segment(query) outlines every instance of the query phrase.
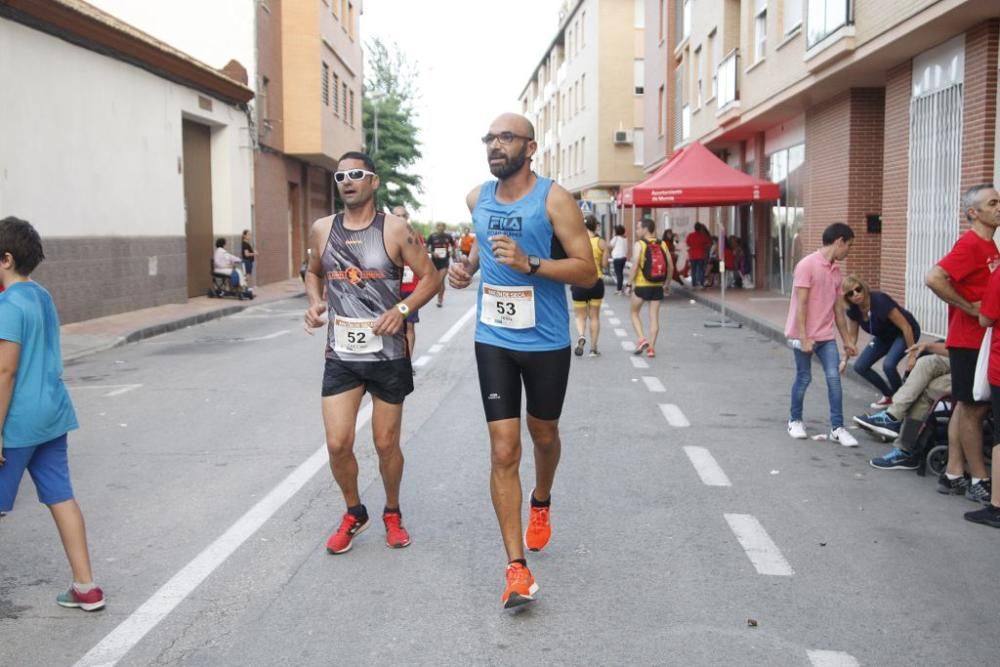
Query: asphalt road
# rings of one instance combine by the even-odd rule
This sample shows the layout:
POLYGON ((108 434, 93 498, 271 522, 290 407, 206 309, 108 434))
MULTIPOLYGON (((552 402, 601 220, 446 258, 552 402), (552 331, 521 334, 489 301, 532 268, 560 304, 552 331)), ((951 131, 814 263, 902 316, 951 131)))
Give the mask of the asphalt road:
MULTIPOLYGON (((793 363, 790 351, 750 331, 702 327, 715 313, 676 297, 666 302, 658 359, 637 360, 622 346, 632 340, 625 299, 609 295, 602 323, 602 358, 575 358, 562 424, 563 458, 553 494, 553 540, 545 551, 528 558, 541 590, 536 603, 514 613, 500 610, 504 557, 488 493, 488 447, 472 350, 474 292, 449 292, 444 309, 425 308, 418 328, 416 392, 405 403, 402 510, 414 543, 406 550, 387 550, 378 518, 347 555, 329 556, 324 544, 343 511, 343 502, 325 464, 319 402, 323 338, 302 333, 303 300, 290 300, 89 357, 65 369, 82 426, 70 439, 73 480, 88 523, 96 576, 109 597, 107 610, 92 615, 55 606, 54 597, 70 580, 53 524, 26 480, 14 512, 0 522, 0 665, 473 665, 921 665, 994 662, 1000 587, 993 562, 999 533, 961 520, 974 503, 934 493, 934 479, 870 468, 866 459, 887 449, 859 433, 861 447, 852 450, 824 441, 792 441, 784 428, 793 363)), ((367 425, 357 432, 363 499, 376 517, 384 501, 367 425)), ((823 429, 826 392, 818 369, 807 398, 806 421, 811 434, 823 429)), ((866 411, 872 390, 847 381, 844 408, 848 415, 866 411)), ((526 446, 522 475, 526 495, 532 486, 531 448, 526 446)))

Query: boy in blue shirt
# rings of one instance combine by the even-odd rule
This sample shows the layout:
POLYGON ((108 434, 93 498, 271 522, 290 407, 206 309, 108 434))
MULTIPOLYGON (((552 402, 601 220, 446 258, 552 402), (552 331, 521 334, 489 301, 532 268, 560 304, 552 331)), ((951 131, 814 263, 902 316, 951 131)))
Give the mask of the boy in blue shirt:
POLYGON ((37 232, 28 222, 12 217, 0 219, 0 284, 5 289, 0 295, 0 514, 11 511, 23 474, 27 470, 35 484, 40 502, 48 506, 56 523, 73 574, 73 582, 68 591, 56 597, 60 606, 95 611, 105 606, 103 591, 93 583, 83 515, 74 497, 69 475, 67 452, 67 432, 79 428, 76 416, 62 377, 59 322, 53 301, 47 291, 28 277, 44 257, 41 240, 37 232))

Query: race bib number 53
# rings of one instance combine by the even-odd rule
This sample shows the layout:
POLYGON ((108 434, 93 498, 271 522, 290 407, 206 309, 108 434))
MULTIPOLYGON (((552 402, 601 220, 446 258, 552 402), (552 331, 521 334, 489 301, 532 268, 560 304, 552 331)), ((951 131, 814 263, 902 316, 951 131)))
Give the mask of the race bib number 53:
POLYGON ((522 329, 533 328, 535 324, 534 290, 532 286, 496 286, 484 283, 480 321, 487 325, 512 329, 522 329))
POLYGON ((383 342, 382 337, 374 334, 372 328, 375 320, 351 318, 334 315, 334 350, 339 353, 350 354, 360 354, 375 353, 383 350, 383 342))

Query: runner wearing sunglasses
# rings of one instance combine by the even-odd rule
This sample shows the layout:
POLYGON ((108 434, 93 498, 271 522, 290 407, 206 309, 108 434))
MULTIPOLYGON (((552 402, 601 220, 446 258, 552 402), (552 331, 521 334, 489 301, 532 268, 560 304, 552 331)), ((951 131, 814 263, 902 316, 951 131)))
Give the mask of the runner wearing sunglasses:
POLYGON ((403 219, 375 211, 374 197, 380 183, 372 160, 362 152, 347 152, 340 158, 334 178, 344 206, 343 212, 316 220, 310 234, 310 256, 304 282, 310 305, 304 317, 307 332, 329 322, 322 389, 322 409, 331 469, 348 507, 339 528, 328 540, 327 550, 334 555, 350 550, 354 537, 369 526, 369 518, 358 491, 358 464, 353 452, 356 416, 365 392, 372 394, 372 432, 387 500, 383 514, 387 547, 406 547, 411 540, 400 519, 399 494, 404 460, 399 441, 403 400, 413 389, 412 372, 404 325, 407 315, 427 303, 437 290, 439 278, 416 234, 403 219), (420 278, 415 290, 403 299, 399 289, 405 263, 420 278))
POLYGON ((480 386, 491 443, 491 495, 507 554, 506 587, 501 599, 505 609, 532 601, 538 587, 525 562, 524 547, 537 552, 546 546, 551 533, 549 521, 550 493, 562 449, 558 426, 567 385, 571 356, 565 284, 590 287, 595 277, 591 246, 578 205, 565 189, 531 171, 530 162, 537 148, 531 123, 521 115, 503 114, 493 122, 483 138, 490 170, 497 178, 473 189, 467 197, 477 239, 467 260, 451 265, 449 279, 453 288, 467 288, 475 271, 482 270, 475 344, 480 386), (531 494, 529 527, 522 537, 522 491, 519 473, 521 453, 521 400, 522 382, 527 401, 527 425, 534 445, 535 485, 531 494))

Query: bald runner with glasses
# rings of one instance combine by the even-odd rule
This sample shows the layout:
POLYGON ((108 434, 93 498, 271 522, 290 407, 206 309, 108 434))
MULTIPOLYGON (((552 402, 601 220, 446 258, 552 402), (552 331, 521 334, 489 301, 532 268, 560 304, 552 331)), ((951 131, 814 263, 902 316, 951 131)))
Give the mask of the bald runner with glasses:
POLYGON ((322 410, 331 470, 348 506, 337 531, 327 540, 327 551, 339 555, 351 549, 355 537, 369 526, 368 510, 361 502, 358 486, 358 463, 353 451, 357 416, 365 392, 370 393, 372 432, 385 492, 384 521, 387 547, 400 548, 408 546, 411 540, 401 521, 399 498, 404 459, 399 445, 403 399, 413 391, 412 370, 404 326, 407 315, 425 305, 437 291, 439 278, 414 230, 401 218, 376 211, 374 200, 380 181, 371 158, 362 152, 346 152, 340 159, 334 177, 344 208, 343 212, 316 220, 310 234, 310 257, 304 279, 309 305, 304 318, 307 333, 326 324, 328 329, 322 392, 322 410), (399 291, 404 265, 409 265, 420 280, 414 291, 404 298, 399 291))
POLYGON ((567 190, 531 171, 531 160, 537 148, 531 123, 521 115, 504 114, 494 120, 483 139, 490 170, 496 178, 473 189, 467 197, 476 237, 467 261, 452 264, 448 279, 454 288, 467 288, 475 272, 481 270, 475 345, 481 393, 489 431, 491 450, 491 495, 507 555, 506 587, 502 597, 503 608, 513 608, 533 600, 538 587, 525 561, 524 547, 539 552, 550 541, 550 494, 561 451, 559 420, 567 387, 571 356, 566 284, 589 288, 594 282, 594 259, 580 208, 567 190), (534 446, 535 484, 531 494, 529 528, 522 534, 522 490, 519 473, 521 454, 521 387, 526 395, 528 429, 534 446))

